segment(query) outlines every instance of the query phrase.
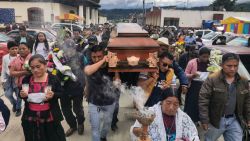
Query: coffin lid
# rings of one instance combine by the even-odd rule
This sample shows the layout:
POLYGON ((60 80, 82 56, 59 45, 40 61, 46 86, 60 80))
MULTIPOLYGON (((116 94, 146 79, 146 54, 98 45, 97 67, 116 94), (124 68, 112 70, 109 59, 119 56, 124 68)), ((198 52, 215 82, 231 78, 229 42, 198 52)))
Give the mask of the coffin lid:
POLYGON ((117 25, 117 29, 118 37, 146 37, 148 36, 148 32, 145 30, 139 25, 135 23, 118 23, 117 25))
POLYGON ((153 48, 151 49, 155 48, 159 48, 160 47, 156 41, 150 38, 138 37, 124 38, 126 37, 117 37, 119 38, 114 38, 109 40, 108 49, 140 49, 153 48))

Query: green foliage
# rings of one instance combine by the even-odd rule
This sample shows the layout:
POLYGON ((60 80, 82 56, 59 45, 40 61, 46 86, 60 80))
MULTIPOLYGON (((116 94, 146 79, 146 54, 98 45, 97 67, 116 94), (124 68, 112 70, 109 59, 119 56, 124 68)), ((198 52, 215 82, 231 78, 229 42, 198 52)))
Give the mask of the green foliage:
POLYGON ((102 9, 104 10, 100 10, 100 14, 101 13, 106 16, 107 16, 108 20, 118 20, 125 19, 129 19, 129 17, 133 14, 135 14, 142 13, 142 9, 114 9, 108 10, 102 9))
MULTIPOLYGON (((246 12, 250 12, 250 2, 240 3, 236 3, 237 0, 232 0, 234 1, 228 0, 215 0, 212 4, 208 6, 194 7, 190 8, 190 10, 217 10, 221 11, 224 7, 227 11, 233 11, 246 12)), ((109 10, 105 9, 103 9, 99 11, 103 16, 107 16, 108 18, 108 20, 112 20, 120 22, 121 21, 127 22, 126 21, 127 18, 128 20, 130 16, 135 14, 139 15, 138 14, 142 13, 142 9, 113 9, 109 10)), ((178 9, 185 10, 185 9, 176 7, 177 11, 178 9)), ((167 8, 169 7, 164 7, 167 8)))
POLYGON ((226 9, 226 11, 234 11, 235 5, 237 0, 215 0, 212 4, 213 10, 216 11, 221 11, 222 9, 226 9))
POLYGON ((246 3, 241 3, 235 6, 235 11, 239 11, 250 12, 250 2, 246 3))

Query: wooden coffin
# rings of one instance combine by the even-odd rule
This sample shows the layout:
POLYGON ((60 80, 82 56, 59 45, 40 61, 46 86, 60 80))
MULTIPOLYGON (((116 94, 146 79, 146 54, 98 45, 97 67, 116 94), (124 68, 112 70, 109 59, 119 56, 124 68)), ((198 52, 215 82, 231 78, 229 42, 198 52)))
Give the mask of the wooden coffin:
POLYGON ((156 41, 150 38, 140 37, 129 37, 131 38, 125 37, 118 37, 116 38, 110 39, 110 41, 108 45, 108 55, 111 61, 109 62, 109 70, 111 72, 153 72, 157 71, 157 66, 155 63, 153 66, 151 62, 150 64, 150 59, 155 61, 159 58, 157 58, 157 53, 159 49, 159 46, 156 41), (137 64, 133 64, 127 60, 130 58, 134 58, 139 58, 139 60, 137 64), (116 62, 113 65, 110 62, 116 62))
POLYGON ((118 23, 117 25, 117 29, 118 37, 147 37, 149 36, 147 31, 145 30, 139 25, 135 23, 118 23))

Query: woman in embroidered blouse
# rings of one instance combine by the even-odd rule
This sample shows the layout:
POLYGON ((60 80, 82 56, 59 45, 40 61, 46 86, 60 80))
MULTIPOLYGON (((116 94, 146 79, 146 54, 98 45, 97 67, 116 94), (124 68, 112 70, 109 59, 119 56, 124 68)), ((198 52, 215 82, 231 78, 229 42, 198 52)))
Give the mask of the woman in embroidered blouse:
POLYGON ((47 66, 46 68, 47 63, 45 59, 40 55, 38 54, 31 57, 29 61, 29 65, 31 69, 32 75, 25 77, 22 82, 23 86, 20 92, 20 97, 24 99, 25 103, 25 106, 22 118, 22 125, 25 138, 25 141, 66 141, 64 131, 61 122, 63 119, 58 102, 58 99, 62 93, 62 88, 59 81, 56 77, 52 75, 47 73, 47 66), (24 86, 25 85, 29 85, 29 88, 24 89, 24 86))
POLYGON ((194 124, 188 115, 181 111, 179 107, 179 101, 177 96, 172 93, 169 93, 163 101, 149 108, 149 110, 151 110, 155 112, 156 116, 154 120, 150 126, 149 125, 148 133, 144 133, 141 125, 137 120, 135 123, 131 128, 131 133, 132 141, 137 141, 138 138, 144 138, 142 137, 148 134, 150 137, 152 141, 199 141, 198 133, 196 128, 194 124))
POLYGON ((49 46, 45 33, 41 32, 39 32, 36 37, 36 40, 33 47, 32 54, 33 55, 38 54, 42 55, 47 61, 47 57, 49 53, 49 46))

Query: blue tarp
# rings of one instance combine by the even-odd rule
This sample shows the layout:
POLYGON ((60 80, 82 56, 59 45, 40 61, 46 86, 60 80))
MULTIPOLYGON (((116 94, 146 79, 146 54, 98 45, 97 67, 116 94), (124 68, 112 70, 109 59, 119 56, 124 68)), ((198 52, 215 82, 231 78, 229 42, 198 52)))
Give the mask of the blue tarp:
POLYGON ((12 8, 0 8, 0 23, 3 23, 7 24, 10 23, 8 24, 15 22, 15 10, 12 8))
POLYGON ((249 34, 250 33, 249 28, 250 30, 250 24, 249 23, 245 23, 243 29, 243 34, 249 34))
POLYGON ((234 31, 235 25, 234 24, 230 24, 230 31, 234 33, 234 31))
POLYGON ((203 29, 212 29, 213 27, 214 21, 209 21, 211 20, 208 21, 204 21, 203 24, 203 29))

